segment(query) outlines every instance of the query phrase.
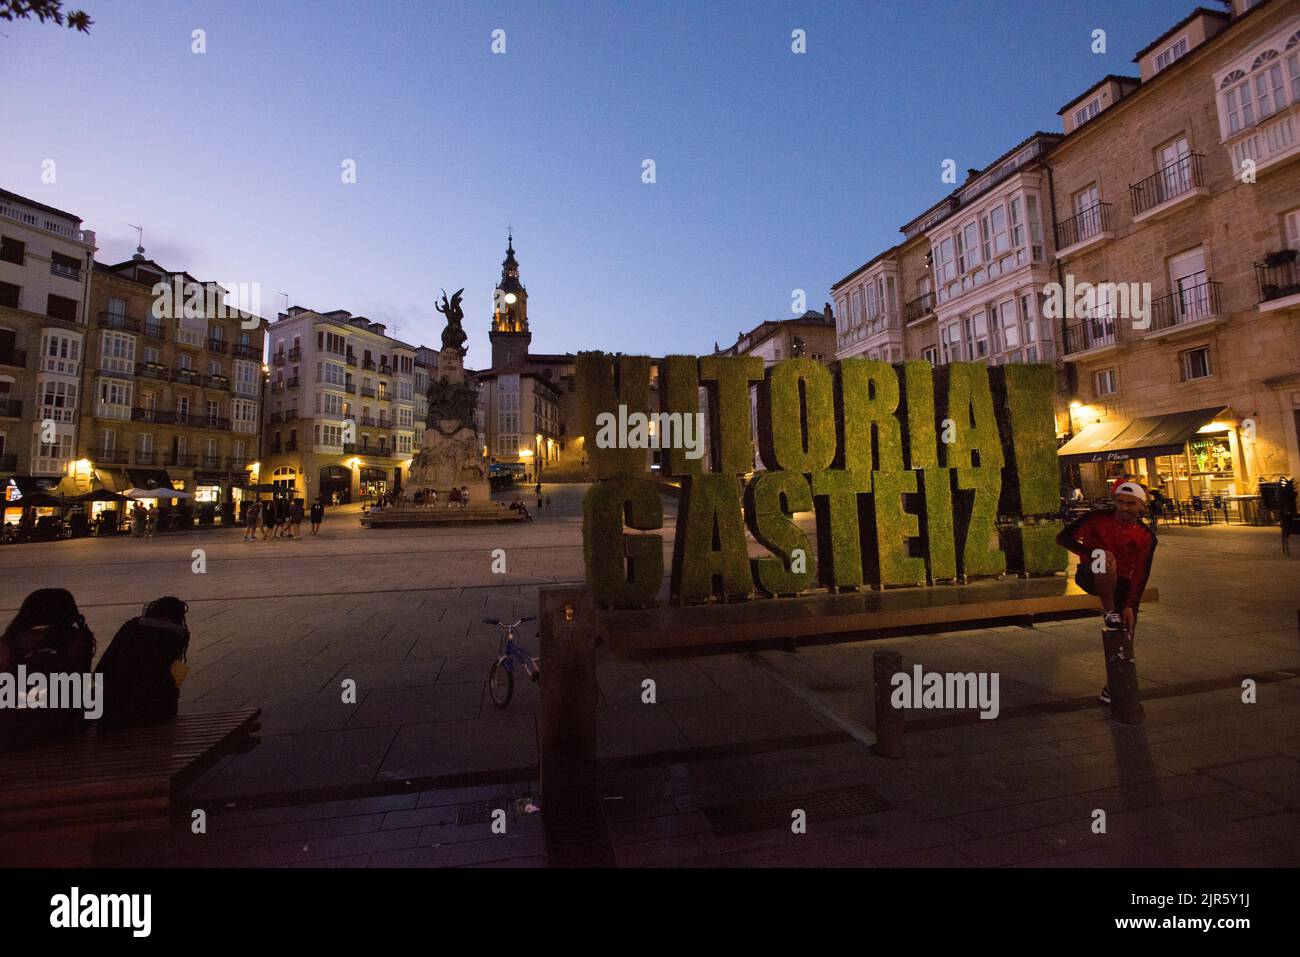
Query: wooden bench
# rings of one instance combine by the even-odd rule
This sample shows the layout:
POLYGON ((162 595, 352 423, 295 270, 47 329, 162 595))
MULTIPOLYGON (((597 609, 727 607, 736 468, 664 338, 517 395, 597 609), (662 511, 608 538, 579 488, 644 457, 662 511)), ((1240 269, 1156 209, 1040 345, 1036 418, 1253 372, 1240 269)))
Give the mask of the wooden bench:
POLYGON ((167 824, 173 800, 224 756, 249 750, 257 743, 256 735, 260 730, 260 709, 220 713, 181 715, 172 723, 141 728, 115 730, 96 725, 74 739, 37 747, 26 747, 0 752, 0 833, 85 827, 101 830, 167 824))

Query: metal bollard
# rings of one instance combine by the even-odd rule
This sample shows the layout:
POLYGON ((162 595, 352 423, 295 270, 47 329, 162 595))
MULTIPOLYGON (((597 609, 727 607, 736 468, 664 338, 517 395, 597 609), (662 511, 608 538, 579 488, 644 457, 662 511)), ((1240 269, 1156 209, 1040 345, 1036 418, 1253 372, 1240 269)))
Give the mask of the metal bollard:
POLYGON ((902 670, 901 654, 895 651, 881 650, 873 653, 875 707, 877 740, 872 750, 875 754, 889 758, 901 758, 905 756, 904 732, 905 728, 905 715, 903 709, 897 709, 891 706, 892 687, 891 682, 894 675, 902 670))
POLYGON ((1140 724, 1144 719, 1144 710, 1140 702, 1132 639, 1125 630, 1117 631, 1103 631, 1102 636, 1111 701, 1111 716, 1114 721, 1125 724, 1140 724))

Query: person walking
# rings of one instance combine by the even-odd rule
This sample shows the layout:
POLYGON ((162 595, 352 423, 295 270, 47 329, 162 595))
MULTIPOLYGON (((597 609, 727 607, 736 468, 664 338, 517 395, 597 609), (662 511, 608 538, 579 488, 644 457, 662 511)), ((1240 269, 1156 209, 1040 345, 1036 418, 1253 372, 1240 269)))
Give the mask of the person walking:
MULTIPOLYGON (((1103 611, 1103 627, 1109 631, 1126 631, 1130 640, 1134 639, 1139 606, 1152 566, 1157 540, 1153 531, 1140 519, 1148 498, 1145 488, 1134 481, 1118 481, 1112 487, 1111 496, 1115 504, 1115 510, 1094 510, 1076 520, 1060 532, 1056 539, 1057 544, 1080 557, 1074 580, 1084 591, 1099 597, 1103 611)), ((1110 704, 1109 686, 1102 688, 1100 699, 1104 704, 1110 704)))
POLYGON ((320 526, 323 520, 324 511, 325 507, 319 495, 311 507, 310 512, 311 534, 314 536, 319 534, 320 526))
POLYGON ((304 516, 304 504, 302 498, 295 498, 292 503, 289 515, 289 537, 296 539, 301 537, 300 527, 304 516))
POLYGON ((244 542, 255 540, 260 517, 261 507, 260 502, 254 500, 246 505, 244 512, 244 520, 245 528, 242 540, 244 542))
POLYGON ((132 537, 143 538, 145 531, 146 512, 142 503, 138 499, 132 507, 132 537))
POLYGON ((545 509, 548 514, 551 512, 551 497, 548 493, 545 498, 545 509))
POLYGON ((156 502, 151 502, 146 511, 145 530, 145 538, 152 538, 156 533, 159 520, 159 510, 156 502))
POLYGON ((287 495, 283 495, 276 499, 275 516, 275 529, 274 533, 277 537, 282 539, 286 537, 289 530, 289 521, 291 509, 291 505, 287 495))

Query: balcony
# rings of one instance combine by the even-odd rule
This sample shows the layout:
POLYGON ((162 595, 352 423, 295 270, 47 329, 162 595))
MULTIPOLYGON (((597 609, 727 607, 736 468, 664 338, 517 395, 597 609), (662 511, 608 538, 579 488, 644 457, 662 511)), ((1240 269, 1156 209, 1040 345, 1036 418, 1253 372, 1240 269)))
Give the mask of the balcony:
POLYGON ((1098 316, 1077 321, 1067 326, 1065 332, 1065 357, 1067 361, 1080 361, 1098 358, 1116 351, 1121 343, 1118 321, 1114 316, 1098 316))
POLYGON ((176 418, 174 413, 151 408, 134 407, 131 416, 132 421, 146 422, 157 424, 175 424, 176 418))
POLYGON ((188 417, 188 425, 202 429, 225 431, 230 431, 230 419, 215 416, 199 415, 192 415, 188 417))
POLYGON ((357 359, 354 353, 349 352, 346 356, 345 361, 346 365, 353 366, 355 367, 357 364, 357 359))
POLYGON ((153 363, 137 363, 135 367, 135 373, 137 377, 150 378, 168 382, 171 378, 171 373, 166 367, 158 363, 153 363))
POLYGON ((288 351, 288 359, 291 361, 296 361, 300 359, 302 354, 301 347, 299 346, 295 346, 288 351))
POLYGON ((270 424, 278 424, 284 422, 284 415, 280 412, 272 412, 269 417, 270 424))
POLYGON ((360 425, 364 427, 374 427, 376 424, 374 417, 368 416, 360 416, 359 421, 360 425))
POLYGON ((905 322, 909 324, 922 319, 934 313, 935 297, 933 292, 928 292, 905 304, 905 322))
POLYGON ((17 469, 17 453, 9 453, 7 454, 0 454, 0 472, 15 472, 17 469))
POLYGON ((363 447, 354 443, 344 443, 342 447, 344 454, 359 454, 364 451, 368 451, 368 447, 363 447))
POLYGON ((142 325, 141 319, 129 318, 122 314, 103 312, 99 314, 101 320, 100 325, 105 328, 137 332, 141 331, 142 325))
POLYGON ((372 371, 376 369, 376 364, 374 360, 367 358, 362 361, 362 365, 363 369, 372 371))
POLYGON ((50 267, 50 274, 79 282, 82 277, 79 267, 70 266, 55 262, 51 262, 50 267))
POLYGON ((392 366, 381 364, 378 371, 380 375, 391 376, 394 374, 394 370, 392 366))
POLYGON ((299 445, 296 439, 284 442, 284 451, 289 452, 298 451, 299 445))
POLYGON ((223 354, 227 351, 227 344, 223 339, 208 338, 206 343, 208 351, 216 353, 223 354))
POLYGON ((135 465, 151 465, 160 464, 162 458, 153 451, 143 451, 137 450, 135 454, 135 465))
POLYGON ((357 391, 356 385, 352 383, 348 383, 343 386, 344 391, 350 394, 355 395, 357 391))
POLYGON ((1239 180, 1249 168, 1245 161, 1254 161, 1253 172, 1257 175, 1300 154, 1300 100, 1296 100, 1284 109, 1229 137, 1224 142, 1230 153, 1235 177, 1239 180))
POLYGON ((168 455, 166 465, 173 467, 194 467, 198 458, 196 454, 182 453, 172 453, 168 455))
POLYGON ((253 346, 240 343, 234 343, 231 348, 232 356, 236 358, 253 359, 257 359, 261 357, 261 352, 259 348, 253 346))
POLYGON ((285 381, 286 387, 290 389, 298 388, 300 384, 300 377, 294 376, 285 381))
POLYGON ((1204 182, 1202 154, 1191 153, 1170 164, 1138 183, 1129 187, 1134 224, 1157 218, 1171 212, 1185 204, 1210 193, 1204 182))
POLYGON ((1151 330, 1144 338, 1156 339, 1193 329, 1198 331, 1224 320, 1220 304, 1220 283, 1207 281, 1152 301, 1150 305, 1151 330))
POLYGON ((201 379, 200 373, 193 369, 179 368, 174 371, 174 379, 177 383, 196 385, 200 383, 201 379))
POLYGON ((287 353, 283 352, 279 352, 272 354, 271 359, 272 364, 279 366, 280 365, 284 365, 287 360, 287 353))
POLYGON ((1283 250, 1268 255, 1263 263, 1256 263, 1255 267, 1259 297, 1259 311, 1263 312, 1289 308, 1300 305, 1300 269, 1297 265, 1297 250, 1283 250))
POLYGON ((142 326, 142 331, 145 336, 159 340, 165 340, 165 328, 163 324, 146 320, 142 326))
POLYGON ((199 467, 210 469, 220 469, 222 460, 219 455, 213 455, 203 454, 198 457, 197 463, 199 467))
POLYGON ((246 471, 248 464, 244 458, 228 457, 225 460, 225 469, 232 471, 246 471))
POLYGON ((97 464, 127 464, 130 460, 129 450, 123 449, 100 449, 96 450, 92 450, 91 458, 97 464))
POLYGON ((116 419, 128 421, 131 419, 132 409, 130 405, 118 403, 98 402, 96 406, 96 410, 95 415, 101 418, 116 419))
POLYGON ((9 398, 0 398, 0 418, 21 418, 22 408, 23 404, 21 400, 9 398))
POLYGON ((223 375, 206 375, 204 381, 205 387, 226 391, 230 391, 230 381, 228 377, 223 375))
POLYGON ((7 366, 21 368, 25 368, 27 363, 27 354, 26 350, 18 350, 12 349, 5 352, 0 352, 0 366, 7 366))
POLYGON ((281 443, 277 442, 272 442, 270 445, 268 450, 270 454, 277 454, 283 452, 283 447, 281 443))
POLYGON ((1112 204, 1104 203, 1097 203, 1079 213, 1075 216, 1057 225, 1055 234, 1057 251, 1055 255, 1058 260, 1067 258, 1114 238, 1114 228, 1111 212, 1112 204))
POLYGON ((376 390, 371 387, 361 387, 360 393, 362 397, 371 398, 376 398, 376 390))

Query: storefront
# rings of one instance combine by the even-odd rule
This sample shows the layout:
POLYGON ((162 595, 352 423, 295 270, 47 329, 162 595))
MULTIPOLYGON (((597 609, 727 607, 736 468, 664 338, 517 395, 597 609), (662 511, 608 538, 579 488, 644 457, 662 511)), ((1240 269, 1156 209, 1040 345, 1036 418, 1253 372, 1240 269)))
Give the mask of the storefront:
POLYGON ((58 495, 61 479, 57 477, 31 476, 12 476, 5 483, 3 489, 3 523, 17 525, 21 519, 25 508, 32 508, 37 518, 56 514, 57 509, 48 505, 32 506, 31 502, 58 495))
POLYGON ((351 500, 351 470, 345 467, 336 465, 322 466, 319 470, 319 494, 327 505, 348 504, 351 500))
POLYGON ((1088 425, 1057 451, 1061 465, 1077 465, 1084 495, 1088 498, 1105 497, 1110 481, 1124 475, 1133 476, 1176 502, 1189 502, 1194 497, 1248 495, 1255 491, 1243 473, 1235 420, 1228 408, 1220 406, 1160 416, 1112 420, 1088 425))
POLYGON ((388 475, 385 469, 373 466, 361 467, 359 476, 362 500, 374 499, 382 496, 387 493, 389 487, 388 475))

